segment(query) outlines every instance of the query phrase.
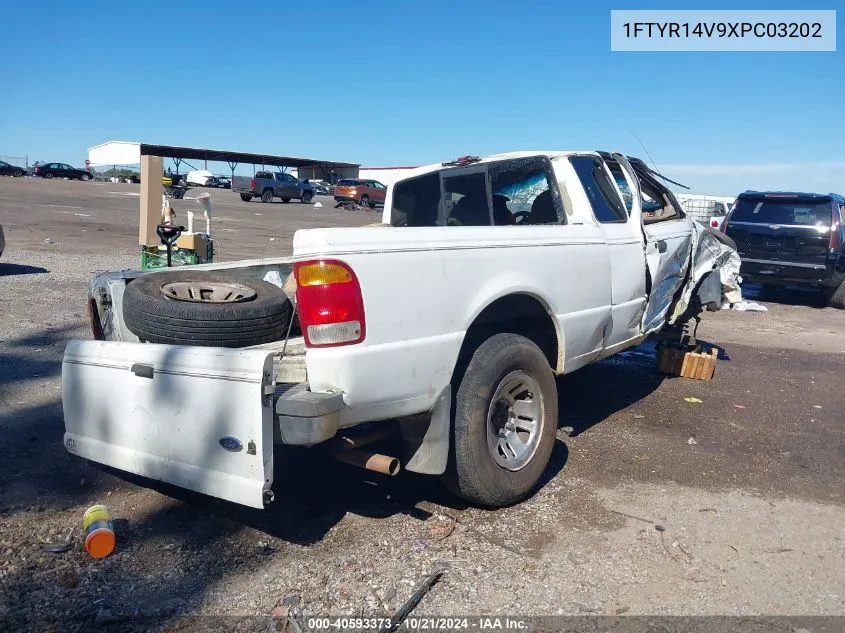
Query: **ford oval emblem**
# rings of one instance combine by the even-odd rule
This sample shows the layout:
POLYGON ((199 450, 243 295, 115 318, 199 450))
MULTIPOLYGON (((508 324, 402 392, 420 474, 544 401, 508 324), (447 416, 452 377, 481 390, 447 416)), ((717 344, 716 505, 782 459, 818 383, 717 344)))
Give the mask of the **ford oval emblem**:
POLYGON ((242 442, 238 439, 232 436, 225 436, 218 441, 221 447, 230 452, 237 452, 241 451, 243 447, 242 442))

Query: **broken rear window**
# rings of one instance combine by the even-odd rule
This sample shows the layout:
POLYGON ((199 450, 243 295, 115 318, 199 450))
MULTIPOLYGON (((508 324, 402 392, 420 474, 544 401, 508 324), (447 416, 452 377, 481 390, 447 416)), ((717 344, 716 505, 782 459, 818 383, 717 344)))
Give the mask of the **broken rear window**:
POLYGON ((489 167, 494 219, 496 225, 545 224, 558 224, 563 216, 558 209, 562 205, 556 200, 553 189, 550 185, 552 172, 548 160, 542 157, 531 157, 493 163, 489 167))

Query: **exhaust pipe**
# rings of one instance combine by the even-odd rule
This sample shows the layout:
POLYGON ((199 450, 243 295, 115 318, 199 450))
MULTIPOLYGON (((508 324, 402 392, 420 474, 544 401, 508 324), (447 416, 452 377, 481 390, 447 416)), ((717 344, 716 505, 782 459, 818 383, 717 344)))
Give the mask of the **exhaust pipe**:
POLYGON ((390 456, 352 448, 339 448, 332 451, 333 457, 339 461, 373 471, 392 476, 398 474, 401 468, 399 459, 390 456))
POLYGON ((396 434, 396 429, 387 424, 380 424, 378 427, 362 434, 347 436, 341 436, 337 438, 336 442, 338 450, 343 449, 358 449, 366 445, 391 437, 396 434))

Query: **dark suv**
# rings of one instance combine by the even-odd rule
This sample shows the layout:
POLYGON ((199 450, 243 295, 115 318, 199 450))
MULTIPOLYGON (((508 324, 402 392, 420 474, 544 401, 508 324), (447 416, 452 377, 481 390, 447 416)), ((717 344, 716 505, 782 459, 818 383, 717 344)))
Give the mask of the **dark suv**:
POLYGON ((740 274, 744 280, 769 285, 796 285, 813 286, 823 291, 829 305, 845 309, 845 197, 835 194, 821 194, 790 192, 766 192, 746 191, 738 197, 722 228, 736 243, 742 262, 740 274))

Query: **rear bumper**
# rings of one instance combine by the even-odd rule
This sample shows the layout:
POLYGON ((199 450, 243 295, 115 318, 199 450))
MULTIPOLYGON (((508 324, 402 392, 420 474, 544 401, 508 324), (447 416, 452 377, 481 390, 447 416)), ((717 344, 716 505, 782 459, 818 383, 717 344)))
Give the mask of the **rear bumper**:
POLYGON ((824 286, 835 283, 835 274, 832 266, 826 266, 742 257, 740 274, 745 281, 770 284, 787 285, 824 286))
POLYGON ((275 409, 279 434, 276 439, 281 443, 290 445, 309 446, 317 444, 332 438, 340 427, 341 413, 345 406, 342 393, 338 392, 317 393, 310 391, 307 383, 277 385, 275 409))

